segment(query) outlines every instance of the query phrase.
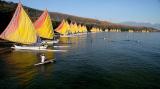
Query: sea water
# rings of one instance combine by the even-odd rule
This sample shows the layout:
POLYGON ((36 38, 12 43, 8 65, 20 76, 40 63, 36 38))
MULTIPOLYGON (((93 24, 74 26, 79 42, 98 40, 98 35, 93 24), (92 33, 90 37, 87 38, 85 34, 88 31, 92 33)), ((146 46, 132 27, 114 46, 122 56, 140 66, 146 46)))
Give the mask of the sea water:
POLYGON ((160 89, 160 33, 131 33, 123 32, 117 33, 107 32, 105 33, 90 33, 87 35, 80 36, 69 38, 60 38, 60 43, 56 45, 59 45, 63 47, 58 47, 53 49, 68 50, 67 52, 55 52, 37 51, 15 50, 10 50, 9 47, 5 49, 10 51, 1 52, 0 57, 0 89, 160 89), (56 62, 44 65, 38 66, 34 66, 34 64, 40 62, 40 56, 43 52, 47 58, 47 59, 51 59, 55 58, 56 62))

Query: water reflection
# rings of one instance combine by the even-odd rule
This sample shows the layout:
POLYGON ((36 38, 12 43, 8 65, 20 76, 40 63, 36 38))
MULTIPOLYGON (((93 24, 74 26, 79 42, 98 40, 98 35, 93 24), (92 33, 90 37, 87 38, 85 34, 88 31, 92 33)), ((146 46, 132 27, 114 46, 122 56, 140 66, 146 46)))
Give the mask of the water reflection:
POLYGON ((44 53, 47 59, 54 59, 55 57, 54 53, 53 52, 40 52, 32 51, 28 51, 18 50, 20 51, 15 50, 10 53, 9 53, 5 59, 5 61, 6 61, 9 72, 10 73, 9 76, 12 76, 13 79, 17 80, 18 84, 23 85, 21 86, 26 86, 32 82, 35 78, 35 77, 39 75, 44 75, 42 76, 47 77, 51 76, 49 75, 52 70, 53 72, 53 65, 48 65, 44 66, 42 65, 38 67, 35 67, 34 64, 40 62, 40 55, 43 53, 44 53))
POLYGON ((73 47, 77 48, 78 47, 78 43, 80 43, 79 40, 80 42, 80 38, 78 37, 61 37, 60 40, 60 44, 67 45, 71 45, 73 47))
POLYGON ((60 41, 58 41, 62 44, 70 44, 71 43, 69 39, 69 37, 60 37, 60 41))

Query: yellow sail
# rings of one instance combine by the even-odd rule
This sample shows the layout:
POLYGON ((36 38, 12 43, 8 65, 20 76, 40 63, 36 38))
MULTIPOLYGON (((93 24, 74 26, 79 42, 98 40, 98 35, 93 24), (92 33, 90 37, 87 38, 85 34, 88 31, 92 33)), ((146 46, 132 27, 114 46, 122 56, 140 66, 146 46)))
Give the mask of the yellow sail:
POLYGON ((36 43, 37 39, 37 35, 33 25, 32 22, 27 14, 24 10, 21 4, 22 3, 19 3, 17 8, 12 18, 12 19, 7 27, 4 31, 0 36, 3 39, 8 40, 14 42, 25 44, 29 44, 36 43))
POLYGON ((83 33, 83 26, 81 24, 80 32, 83 33))
POLYGON ((97 32, 97 28, 93 27, 91 30, 91 32, 97 32))
POLYGON ((55 31, 61 34, 62 35, 66 35, 67 33, 67 25, 65 20, 64 19, 58 27, 57 27, 55 31))
POLYGON ((74 29, 75 33, 78 33, 78 28, 77 23, 74 23, 74 29))
POLYGON ((82 33, 86 32, 85 31, 85 26, 83 24, 82 29, 82 33))
POLYGON ((71 34, 74 34, 75 33, 74 26, 71 22, 70 25, 71 34))
POLYGON ((67 22, 65 20, 63 27, 62 31, 61 29, 61 34, 63 35, 67 35, 69 33, 67 32, 68 30, 67 22))
POLYGON ((87 32, 87 27, 85 25, 84 29, 85 27, 85 32, 87 32))
POLYGON ((35 28, 37 32, 40 37, 49 39, 53 39, 54 33, 52 24, 49 14, 47 10, 45 10, 41 16, 40 16, 38 20, 36 20, 36 22, 34 24, 35 28))
POLYGON ((62 35, 67 35, 72 33, 71 28, 68 22, 64 20, 63 20, 59 26, 57 27, 55 31, 61 34, 62 35))
POLYGON ((81 25, 79 23, 78 28, 78 33, 82 32, 81 31, 81 25))
POLYGON ((70 26, 67 20, 66 22, 66 26, 67 30, 66 28, 66 34, 71 34, 71 31, 70 26))
POLYGON ((86 32, 84 31, 85 29, 83 25, 82 28, 82 33, 86 32))

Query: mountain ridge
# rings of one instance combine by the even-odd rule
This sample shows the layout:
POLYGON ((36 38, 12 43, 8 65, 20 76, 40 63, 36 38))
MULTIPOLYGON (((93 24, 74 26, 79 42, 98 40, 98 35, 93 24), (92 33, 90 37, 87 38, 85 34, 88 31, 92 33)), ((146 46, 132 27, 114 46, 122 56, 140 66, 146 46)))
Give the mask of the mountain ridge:
POLYGON ((152 27, 156 29, 160 30, 160 24, 158 23, 153 24, 148 22, 149 23, 141 22, 137 22, 131 21, 127 21, 125 22, 121 22, 120 24, 128 25, 133 26, 139 26, 152 27))
MULTIPOLYGON (((104 29, 102 30, 109 29, 120 29, 125 31, 127 28, 127 30, 131 29, 135 30, 139 29, 137 30, 148 29, 154 31, 156 31, 156 29, 152 28, 151 27, 147 28, 143 26, 138 26, 140 27, 126 25, 122 24, 118 24, 107 21, 102 21, 95 19, 82 17, 78 16, 70 15, 62 13, 56 12, 49 12, 50 16, 52 20, 53 28, 55 29, 60 23, 63 19, 67 20, 69 23, 72 22, 74 23, 75 22, 78 24, 86 25, 87 27, 87 29, 91 29, 93 27, 98 27, 104 29)), ((0 31, 4 30, 10 21, 12 17, 17 6, 17 3, 2 1, 0 1, 0 12, 1 16, 0 19, 4 19, 1 21, 0 22, 0 31)), ((32 8, 24 6, 23 6, 25 10, 28 14, 33 22, 41 15, 43 11, 41 10, 39 10, 32 8)))

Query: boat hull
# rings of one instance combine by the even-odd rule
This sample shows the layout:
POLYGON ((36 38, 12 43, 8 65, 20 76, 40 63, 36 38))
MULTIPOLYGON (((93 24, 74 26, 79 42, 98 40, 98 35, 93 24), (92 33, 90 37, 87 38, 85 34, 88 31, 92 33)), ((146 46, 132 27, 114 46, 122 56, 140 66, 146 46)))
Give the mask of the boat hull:
POLYGON ((46 46, 19 46, 15 45, 12 47, 11 48, 15 49, 28 50, 37 50, 46 49, 48 47, 46 46))
POLYGON ((75 37, 75 35, 60 35, 60 37, 75 37))
POLYGON ((59 40, 54 40, 52 41, 44 41, 41 43, 45 44, 43 43, 48 44, 55 44, 59 42, 59 40))
POLYGON ((41 63, 33 64, 36 66, 46 64, 55 62, 55 59, 51 59, 53 60, 48 60, 44 62, 39 62, 41 63))

